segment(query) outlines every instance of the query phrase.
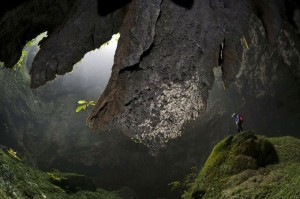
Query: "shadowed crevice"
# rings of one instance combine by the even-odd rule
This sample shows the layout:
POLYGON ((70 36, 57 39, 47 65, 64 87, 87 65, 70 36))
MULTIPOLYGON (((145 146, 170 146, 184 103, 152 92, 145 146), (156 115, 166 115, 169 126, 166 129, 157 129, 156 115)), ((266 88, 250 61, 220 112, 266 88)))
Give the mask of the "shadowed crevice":
POLYGON ((99 15, 104 16, 105 16, 125 6, 133 0, 98 0, 98 11, 99 15))
POLYGON ((174 3, 185 8, 190 9, 192 8, 194 4, 194 0, 172 0, 174 3))

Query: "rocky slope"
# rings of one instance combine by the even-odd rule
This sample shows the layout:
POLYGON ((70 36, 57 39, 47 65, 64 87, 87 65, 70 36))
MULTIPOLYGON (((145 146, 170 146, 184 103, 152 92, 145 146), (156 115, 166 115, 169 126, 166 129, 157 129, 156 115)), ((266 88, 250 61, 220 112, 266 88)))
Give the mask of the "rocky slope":
POLYGON ((253 133, 246 132, 238 135, 226 137, 216 145, 199 173, 194 181, 189 184, 190 188, 184 193, 183 198, 275 198, 298 198, 300 194, 298 187, 300 186, 300 146, 299 148, 300 140, 292 137, 264 138, 266 137, 257 136, 253 133))
POLYGON ((16 152, 11 149, 4 149, 3 146, 0 150, 0 195, 1 199, 35 198, 55 198, 60 199, 64 198, 73 199, 85 199, 83 198, 92 199, 114 199, 127 197, 130 198, 134 198, 134 194, 130 196, 128 190, 124 189, 119 192, 110 192, 99 188, 98 190, 92 179, 89 178, 82 175, 66 173, 61 173, 57 171, 45 173, 25 165, 16 152))

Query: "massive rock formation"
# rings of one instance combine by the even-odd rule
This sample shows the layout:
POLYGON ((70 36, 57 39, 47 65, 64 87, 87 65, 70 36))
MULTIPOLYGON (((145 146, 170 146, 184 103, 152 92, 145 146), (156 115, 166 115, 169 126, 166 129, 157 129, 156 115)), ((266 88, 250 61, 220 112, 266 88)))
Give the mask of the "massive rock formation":
MULTIPOLYGON (((99 100, 97 105, 89 118, 91 127, 96 129, 110 123, 109 127, 119 126, 125 133, 138 139, 152 149, 152 152, 165 145, 168 141, 181 135, 181 129, 186 122, 201 117, 201 113, 206 107, 209 89, 211 89, 214 81, 213 68, 220 65, 222 72, 222 79, 226 89, 243 72, 243 67, 249 63, 244 60, 247 50, 252 41, 251 31, 258 22, 266 33, 262 42, 267 46, 276 46, 277 38, 286 19, 281 15, 284 11, 283 1, 274 2, 268 1, 263 2, 253 1, 212 1, 193 2, 190 8, 182 7, 170 1, 132 1, 120 31, 121 35, 110 82, 99 100), (143 8, 141 12, 138 8, 143 8)), ((292 39, 298 41, 299 36, 292 39)), ((295 62, 291 67, 297 67, 295 62)), ((297 59, 297 52, 294 56, 297 59)))
MULTIPOLYGON (((74 112, 77 99, 95 99, 98 95, 86 89, 70 89, 59 81, 35 90, 30 90, 18 72, 2 69, 0 73, 1 78, 0 107, 0 142, 21 151, 28 151, 36 157, 38 167, 45 169, 57 168, 62 170, 82 172, 95 178, 98 184, 108 189, 119 188, 126 184, 136 190, 141 198, 150 198, 167 197, 167 183, 182 178, 196 163, 200 164, 217 140, 234 131, 234 124, 230 116, 232 112, 242 112, 245 116, 245 129, 255 130, 258 134, 279 135, 298 135, 300 118, 299 55, 300 12, 295 1, 286 1, 283 5, 268 1, 178 1, 133 1, 126 6, 129 1, 122 1, 116 6, 106 5, 111 8, 106 11, 98 2, 98 10, 95 9, 96 1, 62 1, 47 1, 40 4, 39 9, 27 10, 42 1, 29 1, 15 9, 8 8, 1 19, 0 40, 0 59, 8 67, 12 67, 17 60, 26 41, 48 29, 48 38, 41 43, 41 50, 34 61, 32 72, 32 86, 41 85, 55 76, 56 72, 69 71, 72 67, 86 52, 99 46, 109 38, 113 32, 121 32, 122 36, 119 43, 110 83, 90 118, 90 124, 94 129, 110 122, 109 128, 115 124, 121 127, 127 135, 138 138, 155 152, 168 140, 180 135, 180 130, 185 121, 197 118, 183 129, 185 135, 169 142, 168 146, 156 157, 151 157, 145 148, 116 131, 109 131, 99 134, 93 134, 85 128, 85 116, 74 112), (91 26, 104 23, 109 23, 97 33, 91 26), (93 34, 102 40, 94 44, 91 39, 93 34), (44 28, 37 29, 36 21, 42 24, 44 28), (56 69, 55 60, 59 60, 60 69, 56 69), (111 22, 116 19, 116 25, 111 26, 111 22), (55 14, 57 21, 50 17, 55 14), (83 32, 79 35, 78 28, 83 32)), ((168 197, 176 198, 175 194, 168 197)))
POLYGON ((22 44, 42 31, 49 30, 49 38, 42 43, 42 49, 35 58, 31 72, 31 86, 35 88, 42 85, 51 80, 57 75, 61 75, 72 70, 73 65, 87 52, 99 46, 110 38, 113 33, 120 32, 121 36, 116 54, 111 78, 107 87, 89 118, 89 124, 91 128, 99 128, 104 126, 121 128, 125 134, 135 138, 149 147, 154 153, 169 141, 181 135, 184 124, 201 116, 207 105, 208 94, 214 83, 213 68, 221 66, 222 78, 225 88, 242 76, 244 81, 252 81, 251 76, 247 75, 248 66, 256 66, 255 70, 263 70, 258 67, 265 58, 265 49, 278 49, 275 54, 283 57, 283 64, 287 65, 297 83, 299 79, 299 33, 299 3, 290 0, 264 1, 207 0, 207 1, 134 0, 127 4, 130 1, 116 1, 116 6, 109 6, 108 13, 104 10, 101 1, 92 0, 86 1, 77 1, 39 2, 31 0, 8 12, 1 18, 0 47, 1 51, 0 60, 5 62, 6 67, 12 67, 20 55, 22 44), (257 27, 262 34, 267 33, 258 42, 252 30, 257 27), (251 55, 247 58, 247 53, 254 49, 256 44, 260 50, 255 56, 251 55), (279 50, 282 45, 292 46, 294 50, 288 53, 284 50, 279 50), (278 39, 279 34, 287 35, 287 40, 282 37, 278 39), (18 29, 17 34, 11 34, 18 29))

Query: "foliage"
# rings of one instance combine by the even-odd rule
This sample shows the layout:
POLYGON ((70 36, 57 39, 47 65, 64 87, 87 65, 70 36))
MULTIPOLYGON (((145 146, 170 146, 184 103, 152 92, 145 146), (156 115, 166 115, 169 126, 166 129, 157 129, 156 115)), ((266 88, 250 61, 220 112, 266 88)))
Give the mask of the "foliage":
POLYGON ((131 137, 131 140, 136 143, 141 143, 141 141, 137 138, 131 137))
POLYGON ((108 46, 112 43, 117 43, 118 42, 120 37, 120 33, 116 33, 118 34, 114 34, 111 39, 111 40, 101 45, 100 50, 108 46))
POLYGON ((19 60, 13 68, 13 70, 17 70, 21 68, 25 63, 27 59, 28 51, 24 50, 22 50, 22 52, 21 56, 19 60))
POLYGON ((86 100, 79 100, 78 102, 79 106, 77 107, 76 112, 84 111, 86 110, 88 106, 95 106, 96 104, 96 102, 95 101, 91 101, 87 102, 86 100))
POLYGON ((49 178, 57 181, 61 181, 63 179, 57 175, 56 175, 53 173, 48 172, 47 175, 48 173, 49 178))
POLYGON ((20 161, 21 161, 19 157, 17 156, 17 152, 10 148, 10 149, 7 150, 8 153, 13 157, 20 161))
POLYGON ((110 192, 105 190, 99 189, 93 192, 89 191, 80 191, 74 194, 68 194, 62 189, 58 187, 51 183, 50 179, 63 179, 60 175, 60 173, 63 177, 63 173, 55 172, 55 174, 47 173, 25 166, 22 162, 18 160, 14 157, 12 157, 11 153, 7 154, 0 149, 0 199, 10 199, 31 198, 40 199, 44 198, 67 199, 85 199, 83 198, 92 199, 117 199, 121 197, 115 192, 110 192))
POLYGON ((13 68, 13 70, 18 70, 22 68, 25 64, 27 60, 28 51, 30 50, 32 46, 37 45, 38 45, 39 42, 45 37, 47 37, 47 32, 43 32, 45 33, 42 33, 35 38, 27 42, 22 51, 22 52, 21 56, 19 60, 15 65, 13 68))
POLYGON ((191 173, 185 176, 183 180, 179 181, 175 181, 168 184, 168 185, 171 189, 171 191, 175 191, 175 190, 182 194, 185 190, 192 186, 193 183, 197 176, 197 173, 199 169, 197 166, 195 166, 191 168, 191 173))
POLYGON ((180 181, 176 181, 172 182, 168 184, 171 188, 171 191, 175 191, 173 190, 178 189, 181 187, 182 187, 182 185, 180 181))
POLYGON ((243 40, 247 49, 249 48, 248 42, 247 41, 245 37, 246 36, 243 36, 243 40))

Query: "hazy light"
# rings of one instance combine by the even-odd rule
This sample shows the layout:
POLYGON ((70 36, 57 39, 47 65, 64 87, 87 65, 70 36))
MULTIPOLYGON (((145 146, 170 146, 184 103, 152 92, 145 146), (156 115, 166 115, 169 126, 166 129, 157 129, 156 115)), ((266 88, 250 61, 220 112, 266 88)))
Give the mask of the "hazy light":
POLYGON ((111 40, 107 42, 97 49, 86 53, 82 60, 73 66, 73 71, 69 73, 62 76, 58 76, 54 81, 64 87, 68 90, 75 90, 85 92, 88 90, 90 90, 91 97, 99 97, 99 94, 102 93, 106 86, 111 74, 111 69, 114 63, 114 57, 120 35, 119 33, 112 36, 111 40))
POLYGON ((100 79, 101 84, 106 84, 104 85, 105 87, 107 83, 111 74, 111 69, 114 62, 114 57, 120 35, 119 33, 114 35, 113 35, 111 40, 105 43, 99 48, 89 52, 85 54, 85 55, 82 60, 75 64, 73 70, 72 75, 76 75, 77 74, 81 76, 92 76, 96 75, 98 79, 100 79))
MULTIPOLYGON (((66 93, 71 92, 79 92, 91 98, 91 100, 96 100, 105 88, 110 77, 111 73, 111 69, 114 63, 114 57, 120 35, 119 33, 112 36, 111 40, 105 43, 97 49, 91 51, 85 54, 81 61, 74 65, 73 71, 64 75, 59 75, 52 81, 47 83, 46 86, 48 85, 57 86, 64 89, 66 93)), ((35 38, 26 44, 23 49, 23 55, 18 62, 14 68, 15 69, 24 69, 29 79, 29 73, 34 58, 40 49, 39 42, 45 37, 47 37, 47 31, 39 35, 35 38)), ((0 68, 2 64, 0 61, 0 68)))

